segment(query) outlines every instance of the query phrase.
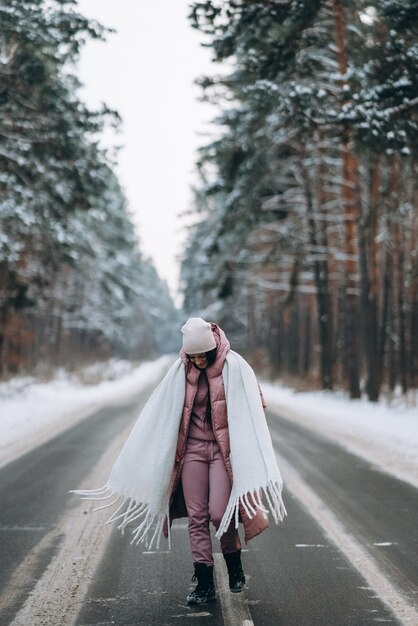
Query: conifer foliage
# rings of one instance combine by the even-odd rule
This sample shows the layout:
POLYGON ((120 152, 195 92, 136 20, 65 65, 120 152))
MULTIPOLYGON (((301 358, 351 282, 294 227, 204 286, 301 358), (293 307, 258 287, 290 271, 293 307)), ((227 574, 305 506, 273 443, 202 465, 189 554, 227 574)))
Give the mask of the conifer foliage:
POLYGON ((122 191, 113 173, 111 159, 97 143, 105 124, 119 124, 118 114, 104 106, 98 111, 89 110, 78 96, 79 82, 74 72, 80 49, 88 38, 104 38, 107 31, 101 25, 80 15, 75 0, 5 0, 0 5, 0 354, 3 375, 29 370, 39 365, 74 364, 115 354, 136 358, 149 356, 162 346, 169 347, 169 318, 176 314, 167 287, 159 278, 151 263, 142 257, 122 191), (159 330, 157 341, 153 339, 157 323, 159 330))
POLYGON ((392 390, 400 384, 404 392, 418 384, 418 275, 417 255, 418 227, 417 183, 418 131, 418 14, 415 0, 298 0, 259 2, 211 0, 193 3, 190 14, 191 24, 203 33, 205 45, 213 51, 213 60, 226 66, 220 74, 199 78, 205 99, 219 106, 214 139, 202 147, 197 165, 201 181, 195 191, 196 224, 191 228, 181 270, 187 310, 213 312, 228 329, 241 349, 256 352, 279 373, 317 382, 323 389, 345 386, 353 399, 365 392, 371 400, 378 400, 383 385, 392 390))

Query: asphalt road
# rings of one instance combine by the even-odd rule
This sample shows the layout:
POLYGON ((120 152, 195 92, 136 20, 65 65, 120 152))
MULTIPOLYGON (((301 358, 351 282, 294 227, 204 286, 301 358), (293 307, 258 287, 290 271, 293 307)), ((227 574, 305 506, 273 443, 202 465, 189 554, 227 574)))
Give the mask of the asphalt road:
MULTIPOLYGON (((61 581, 62 618, 48 610, 48 603, 55 591, 44 587, 37 611, 30 614, 30 604, 40 592, 37 585, 60 557, 63 540, 62 519, 76 512, 75 497, 67 491, 77 487, 92 470, 117 434, 132 423, 146 397, 146 392, 131 403, 101 410, 71 429, 0 470, 0 535, 1 565, 0 570, 1 626, 23 623, 28 626, 101 625, 187 625, 191 624, 265 626, 367 626, 383 622, 416 626, 411 620, 403 622, 392 613, 382 597, 364 578, 359 567, 335 544, 298 494, 285 489, 284 496, 288 516, 280 527, 273 526, 249 543, 242 557, 249 584, 245 593, 233 596, 224 588, 221 557, 216 560, 217 581, 221 592, 218 601, 207 606, 194 608, 186 605, 185 596, 193 585, 190 581, 192 570, 186 520, 178 521, 173 529, 173 550, 148 553, 129 545, 129 532, 122 536, 115 528, 104 538, 100 558, 72 589, 71 577, 61 581), (27 606, 26 618, 17 618, 27 606)), ((418 601, 418 495, 415 489, 377 470, 332 442, 275 415, 268 414, 273 441, 278 453, 306 484, 336 516, 377 565, 383 576, 412 605, 418 601)), ((80 530, 74 525, 74 545, 78 546, 80 530)), ((219 554, 218 541, 214 539, 215 552, 219 554)), ((98 524, 95 533, 102 532, 98 524)))

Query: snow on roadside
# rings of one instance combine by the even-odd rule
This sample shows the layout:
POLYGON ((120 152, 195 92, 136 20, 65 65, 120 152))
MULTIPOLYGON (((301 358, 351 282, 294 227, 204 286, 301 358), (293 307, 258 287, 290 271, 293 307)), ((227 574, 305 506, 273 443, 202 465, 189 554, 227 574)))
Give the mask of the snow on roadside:
MULTIPOLYGON (((45 383, 40 383, 29 377, 22 377, 0 384, 0 468, 4 465, 70 427, 99 408, 122 401, 127 401, 147 386, 158 382, 173 361, 173 355, 165 355, 156 360, 143 363, 130 371, 126 362, 118 363, 116 359, 100 373, 109 379, 93 385, 86 385, 76 381, 73 377, 59 369, 54 379, 45 383)), ((89 367, 84 373, 88 379, 98 379, 100 367, 89 367)))
MULTIPOLYGON (((147 386, 156 383, 163 375, 174 359, 174 355, 166 355, 154 361, 144 363, 133 369, 129 362, 116 360, 88 367, 82 372, 84 382, 94 383, 102 378, 108 378, 97 384, 83 384, 63 370, 58 370, 54 379, 46 383, 40 383, 29 377, 20 377, 0 384, 0 467, 73 425, 93 412, 104 406, 130 399, 147 386)), ((315 430, 339 443, 349 450, 404 481, 418 487, 418 407, 406 407, 400 403, 390 406, 382 403, 374 404, 364 399, 351 401, 338 392, 298 392, 278 384, 262 382, 262 390, 269 408, 287 418, 315 430)))
POLYGON ((289 420, 297 422, 332 439, 353 453, 365 459, 381 469, 418 488, 418 408, 399 403, 391 405, 371 403, 365 399, 351 400, 336 392, 298 392, 278 384, 262 382, 261 386, 267 407, 289 420))

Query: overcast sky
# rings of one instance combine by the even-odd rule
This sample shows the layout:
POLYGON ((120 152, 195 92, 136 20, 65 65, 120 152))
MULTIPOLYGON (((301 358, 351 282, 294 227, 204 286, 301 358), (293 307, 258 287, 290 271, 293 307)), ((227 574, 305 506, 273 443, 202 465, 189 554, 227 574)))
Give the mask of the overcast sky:
MULTIPOLYGON (((166 279, 174 296, 178 281, 178 266, 176 259, 184 241, 179 214, 191 206, 190 186, 194 179, 195 150, 206 139, 198 134, 209 130, 208 122, 215 111, 197 100, 200 93, 199 88, 192 84, 195 78, 211 71, 209 51, 201 47, 202 35, 190 27, 187 18, 189 1, 185 0, 79 0, 80 13, 116 29, 116 33, 108 35, 106 43, 88 42, 82 53, 79 69, 79 77, 85 85, 80 95, 91 106, 96 106, 103 102, 118 110, 123 119, 122 135, 116 141, 124 146, 119 155, 118 174, 132 210, 144 253, 152 257, 161 276, 166 279)), ((110 134, 105 141, 115 141, 110 134)))

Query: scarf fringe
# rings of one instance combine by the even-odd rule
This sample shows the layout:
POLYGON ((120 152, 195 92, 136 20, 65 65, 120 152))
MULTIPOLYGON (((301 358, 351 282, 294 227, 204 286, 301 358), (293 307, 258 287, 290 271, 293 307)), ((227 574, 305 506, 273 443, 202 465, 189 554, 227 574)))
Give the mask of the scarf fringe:
POLYGON ((282 522, 287 513, 281 495, 283 484, 282 482, 270 480, 267 486, 261 486, 238 496, 228 504, 218 529, 215 536, 219 538, 226 532, 233 518, 235 522, 235 528, 238 528, 239 514, 239 508, 242 506, 247 516, 251 519, 255 516, 258 509, 267 516, 270 511, 276 524, 282 522), (268 505, 268 509, 265 508, 261 500, 260 492, 264 492, 268 505))
MULTIPOLYGON (((119 494, 106 485, 104 487, 94 490, 74 490, 70 491, 88 501, 107 500, 113 497, 112 501, 93 509, 94 512, 119 504, 105 524, 119 522, 117 527, 123 535, 127 526, 137 520, 141 521, 131 530, 133 537, 129 543, 138 545, 142 542, 149 551, 155 546, 157 551, 160 545, 164 522, 168 514, 157 514, 150 512, 148 503, 138 503, 132 498, 119 494), (150 541, 148 541, 148 535, 155 524, 150 541), (125 510, 121 512, 125 506, 125 510)), ((282 522, 287 513, 281 495, 283 484, 282 482, 270 480, 267 486, 261 486, 238 496, 228 504, 215 536, 219 538, 226 532, 233 518, 237 529, 239 522, 239 509, 241 505, 247 515, 251 520, 260 511, 267 515, 270 511, 276 524, 282 522), (261 497, 261 491, 265 496, 269 508, 263 505, 261 497)), ((171 549, 171 539, 169 535, 169 549, 171 549)))
POLYGON ((133 538, 129 543, 138 545, 142 542, 149 551, 154 547, 158 550, 160 546, 161 538, 166 514, 157 514, 150 512, 148 503, 138 503, 133 499, 117 493, 106 485, 100 489, 90 490, 72 490, 71 492, 80 496, 85 500, 90 500, 94 501, 115 498, 110 502, 93 509, 93 511, 101 510, 112 506, 119 503, 117 507, 105 524, 106 525, 119 521, 118 527, 123 536, 126 526, 136 520, 140 519, 139 525, 132 529, 133 538), (152 532, 151 538, 148 542, 148 534, 152 532), (124 512, 120 512, 125 506, 126 508, 124 512))

